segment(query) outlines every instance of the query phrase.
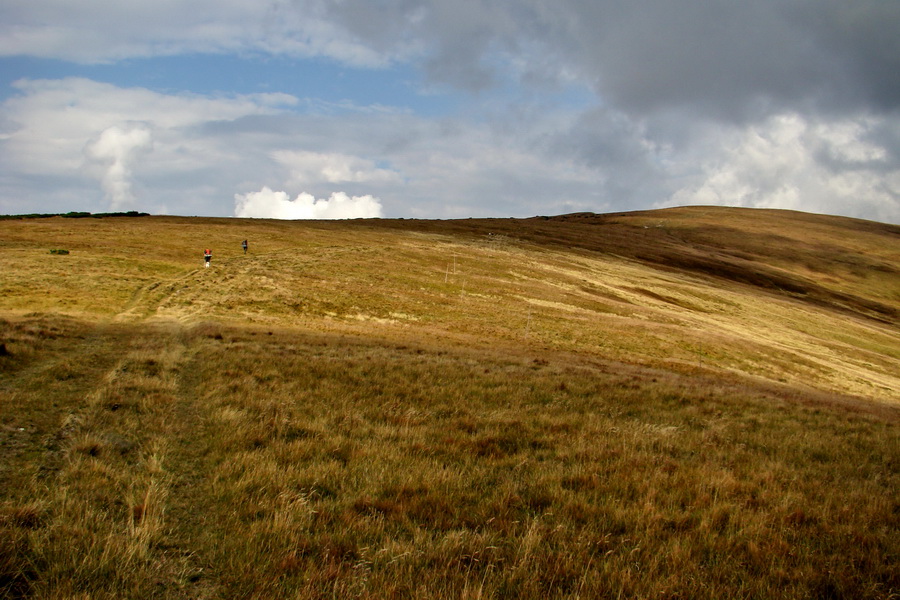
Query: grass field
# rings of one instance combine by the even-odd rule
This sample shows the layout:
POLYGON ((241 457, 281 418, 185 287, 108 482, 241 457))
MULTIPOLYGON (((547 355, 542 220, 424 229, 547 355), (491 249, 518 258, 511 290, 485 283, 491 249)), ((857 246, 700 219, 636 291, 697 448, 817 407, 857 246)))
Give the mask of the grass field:
POLYGON ((13 598, 896 598, 900 592, 900 227, 783 211, 688 208, 652 212, 517 220, 288 222, 168 217, 0 220, 0 594, 13 598), (210 269, 202 266, 204 247, 215 251, 210 269))

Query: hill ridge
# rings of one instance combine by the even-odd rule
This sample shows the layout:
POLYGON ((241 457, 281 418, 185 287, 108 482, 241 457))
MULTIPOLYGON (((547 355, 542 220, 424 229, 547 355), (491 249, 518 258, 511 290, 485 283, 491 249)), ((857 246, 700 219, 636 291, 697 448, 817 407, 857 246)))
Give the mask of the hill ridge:
POLYGON ((299 598, 680 598, 895 598, 900 592, 898 491, 900 487, 900 326, 890 316, 900 305, 895 234, 838 220, 787 213, 674 208, 641 214, 500 220, 296 222, 168 217, 0 220, 0 597, 299 598), (754 275, 749 282, 696 268, 698 262, 754 275), (204 248, 213 248, 212 265, 204 267, 204 248))
POLYGON ((900 227, 842 218, 783 211, 692 207, 602 215, 587 213, 522 219, 294 221, 153 217, 105 219, 53 219, 2 221, 5 261, 15 269, 5 281, 0 312, 42 310, 76 315, 127 318, 165 317, 185 322, 220 319, 230 323, 268 324, 321 330, 391 328, 439 338, 456 332, 554 350, 608 355, 617 359, 683 370, 696 363, 769 379, 803 382, 826 390, 897 401, 894 391, 900 386, 892 364, 900 358, 897 326, 900 304, 900 246, 893 244, 900 227), (215 247, 211 269, 202 269, 199 249, 215 247), (65 246, 73 252, 66 257, 48 257, 45 248, 65 246), (238 243, 250 237, 250 252, 244 256, 238 243))

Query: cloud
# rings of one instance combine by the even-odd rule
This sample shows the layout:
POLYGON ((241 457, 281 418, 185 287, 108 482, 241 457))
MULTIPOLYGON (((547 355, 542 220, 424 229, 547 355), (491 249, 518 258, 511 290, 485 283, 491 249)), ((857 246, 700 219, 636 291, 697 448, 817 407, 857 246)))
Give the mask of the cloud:
POLYGON ((396 183, 402 180, 396 171, 377 167, 374 161, 340 153, 323 153, 310 151, 288 150, 277 150, 272 153, 273 159, 290 170, 291 177, 290 181, 298 187, 322 182, 333 183, 396 183))
MULTIPOLYGON (((382 197, 385 215, 418 217, 525 216, 584 210, 607 211, 696 202, 794 208, 898 222, 900 149, 900 3, 877 0, 761 0, 750 3, 654 0, 557 0, 463 0, 453 3, 418 0, 270 0, 199 0, 188 10, 183 2, 41 1, 0 6, 0 56, 41 56, 81 62, 114 62, 129 58, 201 53, 240 55, 242 63, 299 64, 272 58, 327 58, 303 63, 304 74, 347 68, 348 79, 365 67, 365 86, 376 84, 383 75, 406 78, 397 88, 418 90, 417 101, 401 107, 380 107, 350 85, 346 103, 327 105, 312 83, 305 99, 277 93, 220 95, 163 92, 80 79, 21 81, 0 107, 0 211, 11 211, 36 196, 67 210, 140 197, 146 211, 174 207, 183 214, 232 214, 234 192, 265 189, 301 190, 328 203, 335 188, 349 197, 382 197), (414 113, 431 94, 441 98, 440 108, 414 113), (134 123, 150 132, 150 146, 137 139, 134 123)), ((129 66, 166 69, 150 60, 129 62, 129 66)), ((284 82, 273 76, 266 89, 277 90, 284 82)), ((118 70, 85 69, 99 75, 118 70)))
POLYGON ((307 204, 328 201, 336 188, 349 198, 380 197, 381 214, 392 217, 453 218, 476 216, 528 216, 583 211, 615 211, 681 203, 709 203, 790 208, 900 222, 898 203, 900 121, 867 112, 841 118, 788 112, 755 123, 726 125, 671 115, 638 121, 622 111, 598 107, 586 109, 519 104, 505 111, 435 119, 403 113, 294 109, 304 102, 280 94, 221 97, 165 93, 74 79, 18 82, 19 94, 0 104, 5 137, 0 142, 0 213, 107 210, 113 201, 151 212, 226 216, 235 214, 234 194, 248 189, 306 190, 307 204), (40 210, 31 205, 37 197, 45 205, 40 210))
POLYGON ((41 198, 47 212, 75 210, 100 211, 135 203, 136 186, 153 191, 140 198, 139 209, 156 212, 166 206, 177 207, 186 214, 222 214, 212 204, 212 198, 229 198, 252 171, 267 177, 268 151, 260 133, 234 131, 245 118, 280 115, 297 100, 283 94, 261 94, 212 97, 187 94, 164 94, 141 88, 125 88, 81 78, 69 78, 58 80, 19 80, 15 85, 19 93, 0 104, 3 132, 0 142, 0 212, 15 213, 33 212, 33 198, 41 198), (220 132, 223 125, 231 124, 232 131, 223 136, 220 132))
MULTIPOLYGON (((590 128, 578 122, 578 115, 542 110, 512 112, 487 122, 456 118, 432 119, 395 111, 339 111, 331 107, 311 111, 302 101, 282 94, 218 96, 163 93, 136 87, 121 87, 80 78, 58 80, 18 81, 18 94, 0 104, 0 111, 6 118, 6 138, 0 145, 0 158, 6 167, 0 175, 0 212, 18 213, 35 212, 28 203, 39 196, 50 211, 107 210, 114 183, 131 183, 133 195, 142 189, 139 208, 153 213, 173 209, 180 214, 231 215, 234 194, 243 190, 299 189, 326 200, 336 188, 351 196, 384 198, 383 210, 386 215, 427 217, 526 216, 572 210, 598 209, 604 205, 603 160, 592 162, 574 155, 567 140, 575 130, 586 139, 590 128), (100 140, 138 125, 152 133, 152 151, 121 152, 120 158, 100 140), (107 189, 96 184, 109 174, 107 189)), ((605 133, 610 154, 618 141, 605 133)))
POLYGON ((105 129, 100 135, 85 146, 84 155, 95 172, 99 169, 101 185, 111 210, 135 207, 135 199, 132 190, 132 166, 142 153, 149 152, 152 148, 152 132, 145 124, 130 124, 123 127, 115 126, 105 129))
POLYGON ((284 191, 274 191, 264 186, 260 191, 235 195, 235 217, 287 219, 335 219, 378 218, 382 217, 382 208, 380 200, 370 195, 350 197, 343 192, 332 193, 329 199, 315 199, 311 194, 301 193, 293 201, 284 191))
POLYGON ((393 59, 420 60, 424 73, 434 82, 481 93, 507 84, 511 75, 521 83, 543 85, 575 83, 591 88, 606 105, 640 117, 669 110, 690 111, 694 118, 708 117, 741 122, 769 117, 773 112, 854 108, 888 112, 900 106, 900 38, 897 34, 900 3, 881 0, 822 0, 759 0, 751 3, 711 2, 707 0, 637 0, 625 3, 614 0, 559 0, 549 5, 543 0, 467 0, 451 3, 404 0, 383 0, 374 11, 369 0, 348 0, 333 4, 321 15, 335 25, 335 31, 393 59))
POLYGON ((0 10, 0 56, 34 56, 84 62, 112 62, 132 58, 198 53, 327 58, 347 65, 379 68, 402 62, 415 65, 434 83, 481 93, 507 84, 512 76, 525 85, 577 84, 593 90, 605 105, 638 116, 674 109, 731 121, 757 120, 784 111, 861 108, 883 112, 900 108, 900 3, 882 0, 760 0, 748 3, 656 0, 559 0, 549 5, 543 0, 464 0, 452 3, 418 0, 269 1, 245 0, 178 2, 136 2, 45 0, 38 3, 5 3, 0 10))
POLYGON ((358 41, 330 17, 328 3, 312 0, 261 2, 253 0, 195 0, 188 4, 181 2, 136 2, 122 3, 109 0, 90 0, 74 3, 63 0, 45 0, 38 5, 12 4, 0 7, 0 56, 33 56, 85 63, 109 63, 124 59, 197 53, 260 53, 301 57, 324 56, 357 66, 383 66, 388 59, 383 54, 358 41))
POLYGON ((879 141, 876 134, 881 134, 883 121, 869 117, 831 121, 816 121, 795 112, 774 117, 761 124, 735 132, 723 155, 702 163, 699 183, 678 190, 665 205, 706 204, 763 208, 786 208, 832 214, 840 214, 889 222, 900 222, 900 168, 890 148, 879 141))

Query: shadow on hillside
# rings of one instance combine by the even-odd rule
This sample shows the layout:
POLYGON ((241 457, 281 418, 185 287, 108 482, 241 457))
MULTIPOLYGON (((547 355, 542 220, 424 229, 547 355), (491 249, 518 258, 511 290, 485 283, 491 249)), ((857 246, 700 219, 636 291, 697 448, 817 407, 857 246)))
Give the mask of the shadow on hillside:
POLYGON ((612 255, 632 260, 657 268, 746 285, 832 309, 891 324, 900 320, 900 310, 876 300, 828 288, 800 272, 823 273, 843 272, 864 279, 868 273, 900 275, 900 269, 875 257, 849 251, 839 245, 842 232, 860 232, 884 239, 885 248, 900 243, 900 226, 846 218, 784 211, 699 207, 673 209, 671 217, 667 210, 606 214, 583 213, 525 219, 473 219, 442 221, 411 220, 367 221, 369 225, 447 235, 492 236, 549 247, 562 247, 612 255), (725 222, 764 216, 774 223, 774 231, 802 231, 805 226, 834 229, 835 245, 812 244, 793 236, 754 232, 745 228, 711 225, 704 221, 692 222, 690 214, 721 213, 725 222))

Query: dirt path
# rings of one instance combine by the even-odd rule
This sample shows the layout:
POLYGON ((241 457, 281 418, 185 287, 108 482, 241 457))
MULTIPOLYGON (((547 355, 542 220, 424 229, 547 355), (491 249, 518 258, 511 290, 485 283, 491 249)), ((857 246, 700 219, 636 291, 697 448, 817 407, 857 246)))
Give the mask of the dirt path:
POLYGON ((189 288, 192 280, 196 279, 201 272, 201 269, 195 269, 173 279, 155 281, 140 288, 136 291, 127 305, 113 320, 119 322, 128 322, 139 321, 156 316, 160 307, 167 305, 183 290, 189 288))
POLYGON ((206 419, 195 397, 190 331, 178 323, 82 323, 46 318, 7 324, 3 334, 11 350, 0 365, 0 581, 0 597, 82 594, 96 588, 109 592, 111 580, 122 597, 204 598, 214 593, 207 563, 195 553, 196 539, 209 526, 200 507, 206 474, 204 435, 206 419), (109 572, 122 572, 111 579, 109 572))
POLYGON ((105 379, 119 359, 119 350, 133 334, 130 329, 109 325, 89 326, 69 320, 53 317, 38 317, 5 324, 2 334, 7 341, 8 355, 0 358, 0 412, 2 419, 0 430, 0 500, 7 500, 21 495, 33 479, 42 480, 52 477, 59 468, 65 448, 76 428, 87 396, 104 385, 105 379))

